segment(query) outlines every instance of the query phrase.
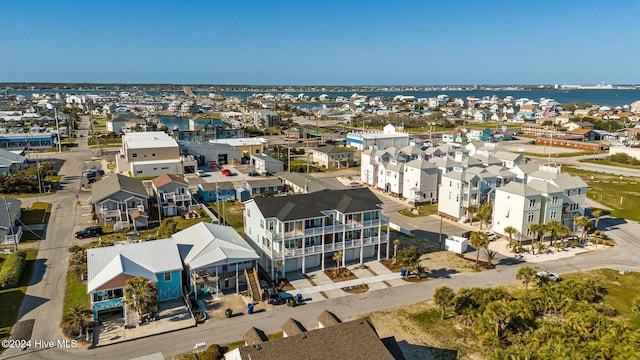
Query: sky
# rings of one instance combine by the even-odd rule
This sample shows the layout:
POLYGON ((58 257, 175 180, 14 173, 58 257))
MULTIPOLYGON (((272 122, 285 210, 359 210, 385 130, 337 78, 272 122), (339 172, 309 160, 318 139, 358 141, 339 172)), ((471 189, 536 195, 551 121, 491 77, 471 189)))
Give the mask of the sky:
POLYGON ((592 84, 597 83, 640 84, 640 29, 637 25, 640 1, 545 0, 525 1, 406 0, 320 1, 162 0, 94 1, 0 0, 0 82, 55 82, 289 85, 407 85, 592 84))

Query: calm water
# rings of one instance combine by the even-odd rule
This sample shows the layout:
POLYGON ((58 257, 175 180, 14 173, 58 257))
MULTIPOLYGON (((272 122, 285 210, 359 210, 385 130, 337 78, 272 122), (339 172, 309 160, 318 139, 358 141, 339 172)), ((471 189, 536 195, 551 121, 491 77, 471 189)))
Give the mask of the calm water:
MULTIPOLYGON (((452 98, 464 98, 471 96, 478 98, 496 96, 502 99, 511 95, 514 99, 525 98, 538 101, 542 98, 553 99, 561 103, 585 102, 593 104, 613 106, 627 105, 640 100, 640 89, 619 89, 551 90, 468 90, 420 91, 398 91, 356 92, 370 97, 380 96, 386 98, 392 98, 397 95, 414 96, 418 98, 434 97, 441 94, 445 94, 452 98)), ((107 93, 85 90, 9 90, 9 94, 16 94, 30 96, 34 93, 73 93, 77 94, 100 93, 107 93)), ((354 92, 302 92, 310 97, 326 94, 332 99, 338 96, 350 97, 354 92)), ((239 91, 221 91, 217 94, 227 97, 236 97, 244 99, 257 92, 239 91)), ((148 91, 149 96, 159 96, 161 91, 148 91)), ((289 93, 295 96, 301 92, 268 92, 272 94, 289 93)), ((183 93, 180 91, 162 91, 166 93, 183 93)), ((201 95, 205 95, 209 92, 195 92, 201 95)))

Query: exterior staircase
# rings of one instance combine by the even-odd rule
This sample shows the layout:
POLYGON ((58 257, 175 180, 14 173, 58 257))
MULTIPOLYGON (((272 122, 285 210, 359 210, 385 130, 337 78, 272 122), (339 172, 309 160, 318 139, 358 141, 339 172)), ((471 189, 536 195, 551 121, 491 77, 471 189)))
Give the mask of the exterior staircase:
POLYGON ((253 302, 258 302, 262 300, 262 296, 257 273, 257 269, 254 268, 251 273, 248 273, 246 269, 244 270, 244 274, 247 280, 249 292, 251 296, 253 302))
POLYGON ((114 224, 113 228, 114 232, 118 232, 125 228, 125 226, 128 230, 130 226, 128 221, 118 221, 114 224))
POLYGON ((139 319, 138 314, 134 309, 130 308, 128 304, 125 304, 125 328, 136 328, 139 323, 139 319))

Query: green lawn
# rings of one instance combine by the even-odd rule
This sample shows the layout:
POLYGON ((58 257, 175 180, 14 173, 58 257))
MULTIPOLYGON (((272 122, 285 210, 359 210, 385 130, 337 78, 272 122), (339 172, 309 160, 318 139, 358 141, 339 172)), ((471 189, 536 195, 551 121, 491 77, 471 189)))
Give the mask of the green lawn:
POLYGON ((227 217, 221 216, 223 215, 218 216, 218 206, 215 202, 211 202, 206 204, 209 209, 220 218, 224 218, 225 224, 233 227, 238 233, 244 237, 244 217, 243 219, 244 204, 238 202, 238 203, 231 204, 225 203, 224 205, 224 214, 223 210, 222 201, 220 204, 220 213, 222 213, 227 217))
POLYGON ((23 209, 21 219, 22 223, 26 225, 37 224, 44 224, 48 223, 51 212, 52 203, 37 202, 32 205, 31 209, 23 209))
POLYGON ((437 214, 438 209, 438 205, 436 204, 432 204, 434 205, 422 205, 417 207, 418 212, 417 214, 412 211, 412 209, 404 209, 397 212, 405 216, 413 218, 426 216, 434 214, 437 214))
POLYGON ((72 307, 79 305, 88 310, 90 309, 90 301, 89 296, 87 293, 87 286, 86 282, 80 282, 75 275, 71 269, 70 269, 67 275, 67 286, 65 292, 65 298, 63 308, 63 315, 62 319, 64 320, 67 315, 72 307))
MULTIPOLYGON (((27 251, 26 264, 18 287, 10 289, 0 290, 0 319, 0 339, 5 339, 9 337, 12 328, 16 321, 19 309, 27 290, 27 285, 32 275, 35 264, 35 259, 38 251, 32 250, 31 251, 27 251)), ((0 351, 1 353, 4 349, 0 347, 0 351)), ((5 256, 0 256, 3 261, 5 256)))
POLYGON ((586 181, 589 187, 587 194, 588 197, 605 205, 612 208, 611 215, 617 217, 633 220, 640 221, 640 212, 637 211, 640 207, 640 179, 633 177, 624 177, 621 184, 619 175, 606 174, 578 169, 567 166, 562 170, 572 175, 579 176, 586 181))
POLYGON ((635 169, 640 169, 640 165, 635 165, 623 163, 615 162, 605 159, 586 159, 584 160, 580 160, 580 162, 589 163, 619 167, 635 169))

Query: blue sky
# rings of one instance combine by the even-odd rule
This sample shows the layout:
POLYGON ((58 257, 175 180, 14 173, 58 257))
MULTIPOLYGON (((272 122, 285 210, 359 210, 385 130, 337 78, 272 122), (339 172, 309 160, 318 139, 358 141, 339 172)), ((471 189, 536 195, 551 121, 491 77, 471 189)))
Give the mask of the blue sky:
POLYGON ((588 83, 639 84, 640 78, 637 15, 640 9, 640 1, 539 0, 535 1, 465 1, 461 0, 383 1, 221 1, 134 1, 31 1, 0 1, 0 32, 3 36, 0 60, 0 82, 76 82, 210 84, 372 85, 387 84, 420 85, 445 84, 521 84, 588 83))

